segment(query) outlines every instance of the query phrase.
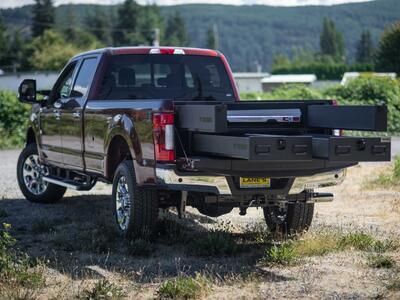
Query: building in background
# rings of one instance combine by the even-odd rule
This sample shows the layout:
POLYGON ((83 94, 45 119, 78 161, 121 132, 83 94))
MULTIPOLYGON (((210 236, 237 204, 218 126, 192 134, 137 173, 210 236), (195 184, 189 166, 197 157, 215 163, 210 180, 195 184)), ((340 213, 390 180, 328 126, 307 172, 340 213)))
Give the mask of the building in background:
POLYGON ((270 74, 268 73, 256 72, 239 72, 233 74, 236 83, 239 90, 239 92, 243 93, 252 92, 262 92, 262 84, 261 82, 263 78, 270 76, 270 74))
POLYGON ((287 75, 272 75, 268 77, 266 77, 261 80, 262 88, 263 91, 266 92, 274 90, 274 89, 286 84, 300 84, 309 86, 313 84, 317 79, 316 75, 312 74, 289 74, 287 75))

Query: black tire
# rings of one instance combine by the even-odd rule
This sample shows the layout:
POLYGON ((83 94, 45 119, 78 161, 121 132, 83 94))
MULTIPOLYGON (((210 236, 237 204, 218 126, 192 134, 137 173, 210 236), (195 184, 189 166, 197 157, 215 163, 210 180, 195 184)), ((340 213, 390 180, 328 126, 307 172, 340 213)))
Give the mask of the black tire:
POLYGON ((220 206, 213 204, 204 204, 203 206, 197 207, 196 207, 199 212, 204 215, 211 217, 217 217, 230 213, 233 209, 233 207, 224 206, 220 206))
POLYGON ((146 237, 152 234, 157 223, 159 207, 158 206, 158 198, 157 191, 153 189, 137 187, 134 169, 132 161, 123 161, 118 167, 114 175, 112 192, 113 210, 118 231, 125 237, 146 237), (122 194, 117 192, 120 180, 126 180, 126 183, 128 190, 126 194, 129 199, 129 208, 125 203, 122 205, 129 213, 129 219, 123 224, 121 224, 122 219, 118 215, 118 211, 122 210, 117 208, 118 205, 117 196, 122 194))
POLYGON ((264 208, 264 216, 266 223, 268 227, 272 233, 276 233, 284 235, 288 235, 300 233, 307 231, 311 225, 313 217, 314 211, 314 203, 304 203, 298 202, 296 203, 289 203, 285 209, 283 210, 276 206, 269 206, 264 208))
POLYGON ((36 144, 28 144, 22 151, 19 157, 17 165, 17 180, 21 191, 27 200, 31 202, 38 203, 54 203, 60 200, 66 192, 66 188, 64 187, 49 183, 47 183, 47 186, 44 191, 38 194, 33 193, 28 186, 23 174, 24 170, 23 169, 25 163, 29 157, 38 155, 37 146, 36 144))

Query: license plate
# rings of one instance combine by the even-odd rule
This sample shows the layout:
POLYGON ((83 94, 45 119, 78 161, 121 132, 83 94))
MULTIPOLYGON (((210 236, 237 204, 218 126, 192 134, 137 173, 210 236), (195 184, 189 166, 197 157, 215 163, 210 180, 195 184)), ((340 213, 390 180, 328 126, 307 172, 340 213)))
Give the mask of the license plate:
POLYGON ((241 177, 240 180, 240 188, 269 188, 271 184, 271 182, 270 178, 247 178, 241 177))

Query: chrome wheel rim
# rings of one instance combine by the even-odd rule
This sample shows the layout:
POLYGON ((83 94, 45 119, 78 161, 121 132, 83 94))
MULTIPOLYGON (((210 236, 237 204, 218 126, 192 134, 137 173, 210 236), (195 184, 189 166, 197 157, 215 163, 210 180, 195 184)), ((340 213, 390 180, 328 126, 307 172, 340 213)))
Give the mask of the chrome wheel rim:
POLYGON ((127 180, 125 176, 121 176, 118 181, 116 191, 116 215, 118 224, 121 230, 126 231, 130 220, 131 198, 128 185, 127 180))
POLYGON ((29 192, 35 195, 41 195, 47 190, 48 186, 48 182, 43 180, 43 176, 48 175, 49 172, 48 167, 44 166, 39 163, 38 155, 34 154, 28 156, 25 161, 23 165, 23 177, 24 183, 29 192))

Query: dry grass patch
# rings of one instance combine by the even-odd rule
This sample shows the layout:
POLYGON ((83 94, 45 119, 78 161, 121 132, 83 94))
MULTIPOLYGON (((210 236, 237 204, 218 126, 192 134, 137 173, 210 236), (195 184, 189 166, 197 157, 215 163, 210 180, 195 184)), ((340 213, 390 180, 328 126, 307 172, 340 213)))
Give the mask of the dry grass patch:
POLYGON ((370 254, 367 258, 367 264, 369 267, 376 268, 383 268, 387 269, 395 267, 396 263, 394 259, 388 256, 379 253, 377 254, 370 254))
MULTIPOLYGON (((269 264, 289 265, 294 263, 305 257, 318 256, 327 254, 335 251, 354 250, 381 253, 397 249, 399 245, 398 241, 387 239, 383 240, 379 240, 371 235, 364 232, 359 232, 343 233, 336 231, 324 231, 320 232, 307 233, 299 239, 287 240, 280 243, 276 243, 266 248, 262 262, 269 264)), ((379 256, 375 255, 375 264, 377 268, 379 264, 383 267, 390 264, 387 257, 379 256)))

